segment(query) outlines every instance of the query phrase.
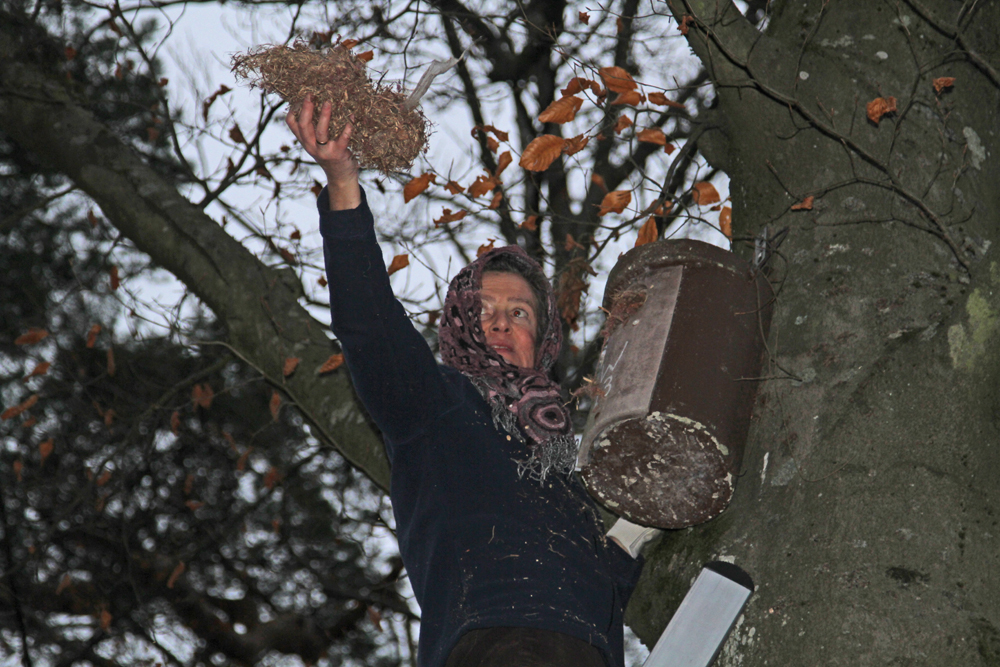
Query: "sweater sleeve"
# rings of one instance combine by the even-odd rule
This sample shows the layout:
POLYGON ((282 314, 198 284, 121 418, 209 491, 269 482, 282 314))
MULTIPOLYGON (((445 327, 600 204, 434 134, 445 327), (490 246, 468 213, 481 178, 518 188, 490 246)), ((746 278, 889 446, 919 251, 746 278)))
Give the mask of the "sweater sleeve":
POLYGON ((320 229, 324 242, 324 255, 329 287, 332 321, 331 328, 341 344, 356 392, 369 413, 392 445, 403 443, 421 432, 430 420, 450 407, 451 402, 445 381, 426 342, 410 321, 400 303, 395 299, 374 230, 374 220, 363 189, 361 203, 355 210, 329 211, 327 191, 324 187, 317 200, 320 216, 320 229))

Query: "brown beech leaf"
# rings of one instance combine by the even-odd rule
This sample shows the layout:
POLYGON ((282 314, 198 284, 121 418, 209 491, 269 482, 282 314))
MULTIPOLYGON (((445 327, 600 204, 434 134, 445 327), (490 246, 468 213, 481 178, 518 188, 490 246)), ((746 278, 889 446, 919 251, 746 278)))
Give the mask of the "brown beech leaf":
POLYGON ((719 226, 720 230, 727 238, 732 239, 732 214, 731 207, 726 206, 722 208, 719 218, 719 226))
POLYGON ((310 190, 314 196, 318 197, 322 191, 324 186, 315 180, 313 184, 310 188, 310 190))
POLYGON ((480 246, 477 250, 477 258, 493 250, 495 246, 496 239, 490 238, 488 240, 488 244, 484 244, 480 246))
POLYGON ((938 77, 933 80, 933 86, 936 94, 940 94, 944 89, 953 87, 956 80, 956 77, 938 77))
POLYGON ((173 411, 171 415, 170 422, 171 431, 175 436, 178 435, 180 424, 180 415, 178 411, 173 411))
POLYGON ((102 487, 106 485, 110 480, 112 476, 112 471, 109 469, 105 469, 98 477, 95 483, 98 487, 102 487))
POLYGON ((573 120, 577 112, 581 107, 583 103, 582 99, 574 95, 561 98, 552 102, 538 117, 538 121, 544 123, 551 123, 562 124, 573 120))
POLYGON ((109 270, 110 282, 110 286, 112 291, 116 291, 120 285, 119 270, 117 266, 111 266, 109 270))
POLYGON ((666 144, 664 147, 664 152, 668 154, 669 155, 673 153, 676 149, 676 147, 672 144, 666 144))
POLYGON ((656 241, 658 237, 658 232, 655 217, 651 216, 640 229, 635 245, 636 247, 656 241))
POLYGON ((192 402, 195 406, 199 406, 205 409, 210 409, 214 396, 214 392, 210 385, 206 383, 200 383, 192 386, 192 402))
POLYGON ((89 209, 87 215, 88 221, 92 228, 96 228, 99 223, 98 217, 94 214, 93 209, 89 209))
POLYGON ((238 124, 234 123, 234 124, 229 133, 230 138, 233 142, 241 144, 246 144, 247 142, 238 124))
POLYGON ((611 106, 620 105, 624 105, 637 106, 643 102, 644 100, 638 91, 630 90, 618 94, 615 99, 611 102, 611 106))
POLYGON ((666 147, 666 137, 662 130, 658 128, 647 128, 640 131, 636 134, 636 138, 641 142, 651 143, 666 147))
POLYGON ((569 252, 574 249, 586 250, 585 246, 579 243, 571 234, 567 233, 564 246, 565 251, 569 252))
POLYGON ((324 276, 320 276, 317 280, 317 284, 321 287, 326 287, 328 284, 328 282, 324 276))
POLYGON ((500 155, 498 159, 498 164, 497 168, 495 172, 495 176, 499 177, 502 172, 513 162, 512 157, 510 151, 506 151, 500 155))
POLYGON ((253 447, 248 447, 240 456, 237 461, 236 468, 238 472, 242 472, 245 470, 247 461, 250 455, 253 450, 253 447))
POLYGON ((368 606, 367 609, 367 614, 369 619, 376 628, 377 632, 382 632, 381 615, 374 607, 368 606))
POLYGON ((697 205, 708 205, 717 203, 722 199, 714 186, 708 182, 699 182, 694 184, 692 191, 692 200, 697 205))
POLYGON ((472 129, 471 134, 473 138, 476 138, 478 132, 491 133, 499 140, 505 142, 510 138, 508 133, 500 130, 491 125, 483 125, 481 126, 476 126, 472 129))
MULTIPOLYGON (((590 17, 589 13, 581 11, 578 14, 578 20, 585 25, 589 25, 589 21, 590 17)), ((67 46, 67 51, 69 48, 67 46)))
POLYGON ((813 210, 814 197, 813 195, 809 195, 800 202, 792 205, 790 210, 813 210))
POLYGON ((688 32, 690 24, 694 21, 694 17, 690 15, 684 15, 678 27, 682 35, 686 35, 688 32))
POLYGON ((301 232, 297 229, 296 229, 290 234, 289 239, 292 240, 300 240, 301 238, 301 232))
POLYGON ((116 370, 116 366, 114 353, 113 348, 109 347, 107 351, 107 372, 109 376, 114 377, 116 370))
POLYGON ((502 201, 503 197, 502 191, 498 190, 495 194, 488 208, 491 210, 497 209, 500 205, 502 201))
POLYGON ((889 98, 878 97, 868 103, 866 107, 867 115, 870 120, 877 125, 885 114, 893 112, 897 110, 897 103, 895 97, 887 97, 889 98))
POLYGON ((589 137, 582 135, 576 135, 578 136, 566 140, 563 150, 564 154, 570 157, 585 148, 589 141, 589 137))
POLYGON ((317 374, 322 374, 334 371, 344 364, 344 354, 333 354, 317 369, 317 374))
POLYGON ((345 49, 351 49, 359 43, 359 40, 355 39, 345 39, 338 44, 345 49))
POLYGON ((403 191, 405 204, 423 192, 428 188, 430 183, 435 182, 436 176, 431 173, 425 173, 412 179, 405 185, 403 191))
POLYGON ((23 463, 20 458, 13 462, 12 467, 13 471, 15 474, 16 479, 19 483, 23 481, 22 475, 23 467, 23 463))
POLYGON ((265 475, 264 481, 264 485, 269 489, 273 489, 276 484, 281 480, 281 476, 279 472, 276 468, 272 466, 265 475))
POLYGON ((77 51, 74 47, 70 46, 66 46, 64 50, 64 55, 66 60, 69 61, 73 60, 77 55, 77 51))
POLYGON ((91 349, 94 347, 98 335, 102 329, 101 324, 94 324, 88 332, 87 337, 86 344, 86 348, 91 349))
POLYGON ((67 573, 62 577, 58 586, 55 592, 55 595, 59 595, 65 590, 72 585, 72 577, 67 573))
POLYGON ((491 152, 496 153, 499 147, 499 142, 495 138, 487 136, 486 140, 487 142, 487 146, 491 152))
POLYGON ((29 374, 22 379, 25 381, 32 377, 44 375, 46 374, 51 366, 51 362, 43 362, 36 365, 29 374))
POLYGON ((534 138, 526 147, 520 158, 519 165, 526 170, 538 172, 544 171, 561 155, 566 140, 555 135, 545 134, 534 138))
POLYGON ((295 256, 291 251, 285 248, 279 246, 275 246, 282 257, 288 264, 294 266, 298 264, 297 258, 295 256))
POLYGON ((434 225, 436 227, 463 219, 467 215, 467 211, 461 209, 453 213, 450 208, 445 208, 442 213, 441 217, 433 220, 434 225))
POLYGON ((116 414, 115 410, 112 408, 110 408, 103 414, 105 426, 109 427, 113 424, 116 414))
POLYGON ((215 101, 221 96, 226 94, 232 90, 229 87, 223 84, 208 98, 203 103, 202 110, 203 120, 207 121, 209 110, 215 101))
POLYGON ((102 631, 106 631, 110 629, 113 618, 110 612, 106 609, 102 609, 100 613, 100 618, 99 623, 102 631))
POLYGON ((621 17, 617 17, 616 20, 616 34, 620 34, 624 29, 624 22, 621 17))
POLYGON ((611 212, 618 213, 622 213, 631 201, 632 196, 630 191, 622 190, 618 190, 607 193, 603 199, 598 213, 599 217, 603 216, 611 212))
POLYGON ((605 181, 602 176, 594 172, 591 177, 591 183, 595 185, 603 190, 607 193, 607 187, 605 181))
POLYGON ((185 502, 185 505, 189 510, 194 511, 204 506, 203 502, 195 500, 189 500, 185 502))
POLYGON ((408 266, 409 264, 408 253, 394 256, 387 270, 388 276, 408 266))
MULTIPOLYGON (((456 182, 451 180, 444 186, 451 194, 455 195, 459 194, 465 191, 465 188, 456 182)), ((501 161, 502 163, 503 156, 501 156, 501 161)))
POLYGON ((598 73, 603 81, 606 88, 612 92, 623 93, 633 91, 637 88, 637 84, 629 73, 620 67, 614 66, 599 69, 598 73))
POLYGON ((297 357, 289 357, 284 360, 283 367, 283 376, 286 377, 290 376, 296 369, 301 359, 297 357))
POLYGON ((176 565, 166 583, 166 587, 169 589, 172 589, 181 575, 182 575, 186 568, 185 563, 182 561, 176 565))
POLYGON ((633 121, 626 115, 623 115, 618 118, 614 127, 614 131, 619 134, 626 129, 632 125, 633 125, 633 121))
POLYGON ((471 196, 475 198, 486 195, 494 189, 501 182, 496 178, 487 174, 481 175, 469 186, 468 191, 471 196))
POLYGON ((40 443, 39 442, 40 465, 44 465, 45 461, 52 452, 54 448, 54 439, 50 438, 40 443))
POLYGON ((370 62, 373 58, 373 50, 369 50, 355 55, 356 59, 362 62, 370 62))
POLYGON ((519 226, 519 228, 525 230, 533 232, 538 230, 537 224, 538 216, 536 215, 531 215, 522 222, 519 226))
POLYGON ((269 402, 269 409, 272 416, 273 420, 277 420, 280 411, 282 400, 280 395, 277 391, 273 391, 272 396, 269 402))
POLYGON ((38 402, 39 398, 38 394, 33 394, 33 395, 20 404, 9 408, 0 413, 0 420, 9 420, 29 409, 38 402))
POLYGON ((14 341, 14 345, 28 345, 36 343, 47 337, 50 333, 45 330, 40 328, 31 327, 27 332, 17 337, 14 341))
POLYGON ((600 84, 593 80, 581 77, 574 77, 568 82, 567 87, 561 90, 561 96, 566 97, 590 89, 595 95, 599 95, 602 90, 600 84))

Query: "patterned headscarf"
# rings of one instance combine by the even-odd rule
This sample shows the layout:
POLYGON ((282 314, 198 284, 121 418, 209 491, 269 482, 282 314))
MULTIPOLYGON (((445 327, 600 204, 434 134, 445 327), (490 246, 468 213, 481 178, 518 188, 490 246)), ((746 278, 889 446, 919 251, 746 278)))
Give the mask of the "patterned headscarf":
POLYGON ((490 251, 460 271, 450 283, 439 331, 440 350, 444 363, 464 373, 473 383, 491 406, 493 422, 498 429, 523 442, 522 430, 532 451, 528 459, 518 462, 520 474, 542 481, 549 472, 571 473, 575 466, 576 448, 569 411, 562 402, 559 387, 549 376, 557 359, 562 342, 561 323, 554 294, 540 266, 518 246, 507 246, 490 251), (483 273, 492 258, 505 254, 531 286, 544 285, 547 302, 538 304, 539 309, 546 309, 548 317, 538 316, 548 327, 539 333, 534 369, 522 368, 508 362, 487 344, 481 321, 482 304, 480 294, 483 273))

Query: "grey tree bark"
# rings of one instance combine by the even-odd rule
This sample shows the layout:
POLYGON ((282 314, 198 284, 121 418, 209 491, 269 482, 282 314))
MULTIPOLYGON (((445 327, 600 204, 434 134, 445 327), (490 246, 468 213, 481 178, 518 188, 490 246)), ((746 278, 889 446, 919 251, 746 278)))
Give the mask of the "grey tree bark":
POLYGON ((1000 105, 1000 6, 994 3, 929 0, 824 2, 807 0, 773 2, 768 27, 760 34, 726 0, 668 0, 669 9, 687 29, 688 42, 709 70, 719 96, 701 147, 711 163, 730 174, 735 237, 752 237, 765 226, 790 229, 776 266, 776 300, 767 367, 740 481, 731 507, 715 521, 665 536, 651 554, 627 619, 645 641, 653 642, 705 559, 732 558, 752 574, 759 589, 722 652, 721 665, 1000 665, 1000 600, 997 577, 1000 428, 1000 355, 997 350, 1000 309, 998 116, 1000 105), (895 97, 897 110, 874 122, 867 117, 866 104, 879 98, 895 97), (936 91, 933 81, 954 76, 953 85, 936 91))

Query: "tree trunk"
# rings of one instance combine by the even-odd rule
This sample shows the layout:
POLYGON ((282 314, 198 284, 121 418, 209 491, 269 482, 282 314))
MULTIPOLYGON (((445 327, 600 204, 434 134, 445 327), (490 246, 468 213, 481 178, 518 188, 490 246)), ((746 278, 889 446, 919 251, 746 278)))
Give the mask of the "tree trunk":
POLYGON ((769 27, 761 35, 729 4, 712 0, 669 0, 670 10, 688 27, 687 38, 715 81, 718 101, 702 146, 711 163, 730 174, 735 236, 747 240, 766 226, 791 230, 773 261, 776 299, 767 366, 741 477, 730 509, 708 524, 668 534, 654 547, 627 619, 647 644, 654 641, 704 560, 730 557, 752 574, 758 590, 722 653, 721 665, 1000 665, 1000 597, 997 583, 1000 428, 1000 310, 998 116, 1000 105, 1000 5, 939 0, 773 2, 769 27), (873 122, 866 105, 878 97, 895 98, 896 110, 873 122))

